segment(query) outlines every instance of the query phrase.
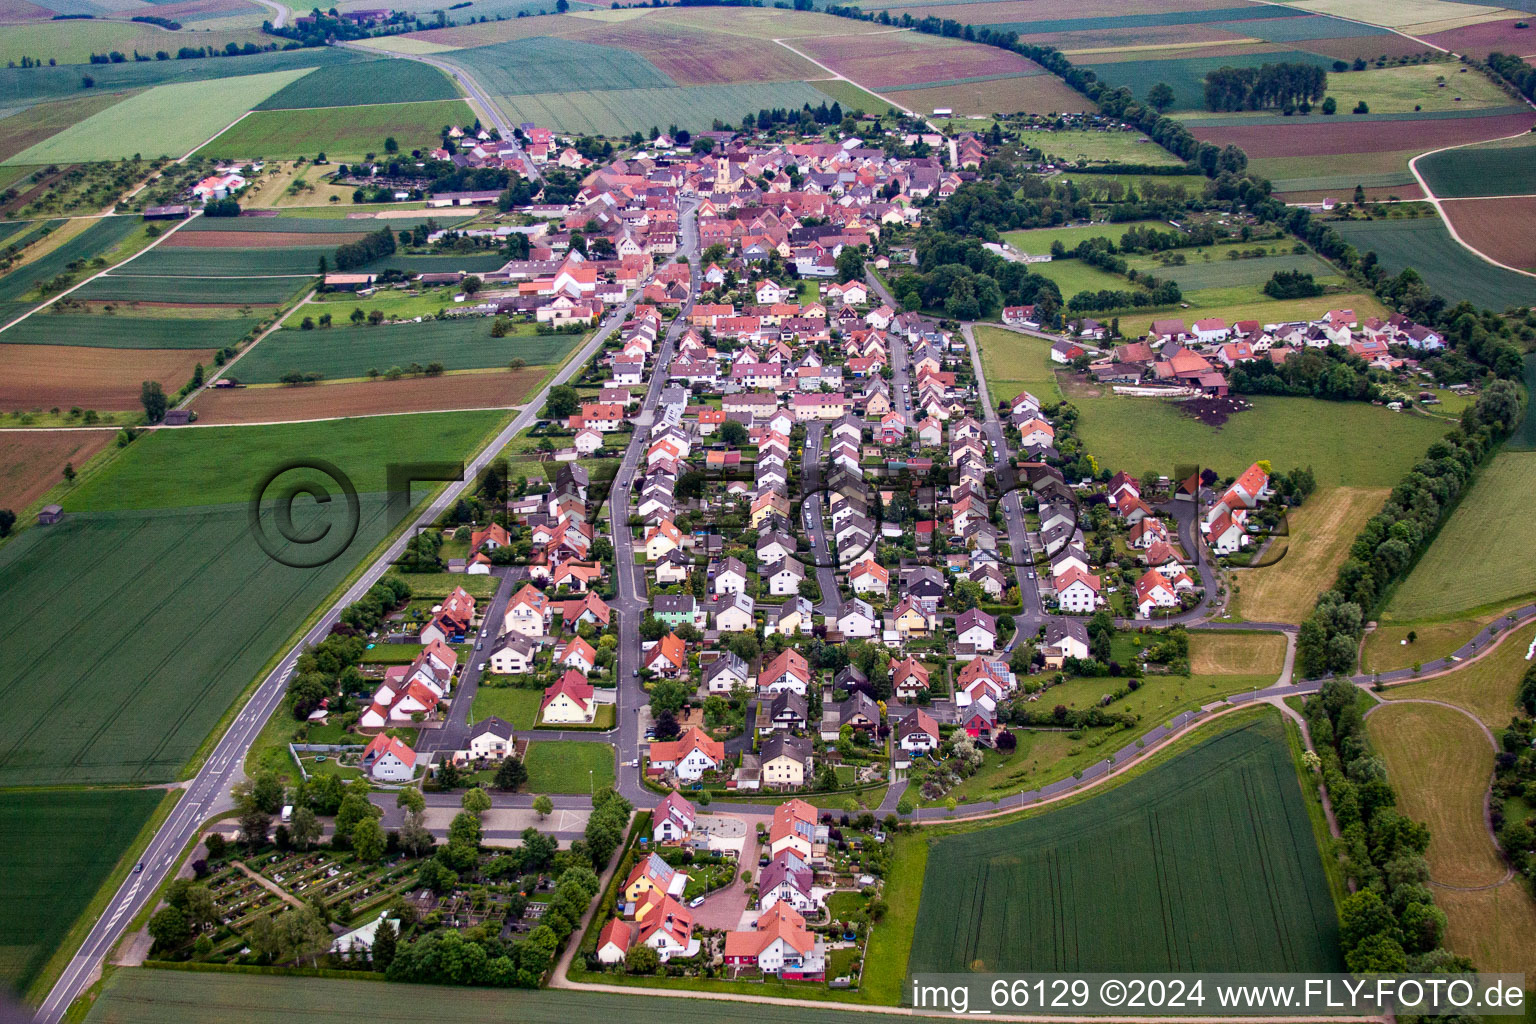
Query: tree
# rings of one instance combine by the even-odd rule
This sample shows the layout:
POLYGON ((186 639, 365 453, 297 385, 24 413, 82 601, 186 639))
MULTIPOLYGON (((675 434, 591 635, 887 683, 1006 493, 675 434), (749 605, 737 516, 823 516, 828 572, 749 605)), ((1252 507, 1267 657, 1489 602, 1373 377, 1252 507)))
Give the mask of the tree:
POLYGON ((569 385, 562 385, 550 389, 543 415, 551 419, 565 419, 577 414, 582 406, 580 396, 575 388, 569 385))
POLYGON ((466 296, 473 296, 483 287, 483 280, 478 275, 468 275, 462 281, 460 287, 466 296))
POLYGON ((1337 102, 1334 97, 1328 96, 1323 101, 1321 108, 1321 113, 1325 115, 1332 115, 1336 113, 1337 107, 1337 102))
POLYGON ((384 149, 386 153, 396 153, 400 150, 397 140, 392 136, 388 136, 384 141, 384 149))
POLYGON ((73 483, 77 474, 71 462, 67 461, 63 470, 63 476, 66 483, 73 483))
POLYGON ((309 806, 301 805, 294 809, 289 827, 289 837, 294 846, 305 851, 321 837, 321 828, 316 815, 309 806))
POLYGON ((541 820, 548 817, 554 809, 552 801, 548 795, 540 795, 536 799, 533 805, 534 809, 539 815, 541 820))
POLYGON ((625 970, 631 974, 653 974, 660 968, 660 960, 659 955, 655 949, 643 944, 636 944, 630 948, 625 957, 625 970))
POLYGON ((158 947, 168 950, 176 949, 185 944, 191 937, 191 927, 183 911, 174 906, 167 906, 156 913, 149 921, 148 930, 158 947))
POLYGON ((370 951, 370 957, 373 968, 377 971, 386 971, 394 959, 397 948, 398 935, 392 922, 387 918, 378 925, 370 951))
POLYGON ((409 811, 399 833, 400 847, 409 854, 420 856, 430 851, 435 845, 435 839, 425 826, 423 820, 423 813, 419 811, 409 811))
POLYGON ((349 792, 343 797, 335 817, 335 831, 337 835, 349 838, 354 827, 361 819, 374 817, 378 812, 361 792, 349 792))
POLYGON ((675 714, 681 710, 695 691, 695 687, 682 680, 676 679, 661 679, 654 682, 650 695, 650 707, 653 715, 659 715, 665 712, 675 714))
POLYGON ((387 846, 387 840, 383 829, 376 818, 368 817, 360 820, 353 826, 350 835, 355 853, 364 862, 376 862, 382 858, 387 846))
POLYGON ((400 791, 396 799, 397 806, 404 808, 409 812, 422 813, 425 809, 425 800, 423 794, 416 788, 407 788, 400 791))
POLYGON ((249 807, 240 815, 240 841, 253 850, 266 842, 268 830, 270 826, 270 816, 256 807, 249 807))
POLYGON ((865 272, 865 264, 862 252, 855 246, 845 245, 836 258, 835 264, 840 282, 845 283, 862 279, 865 272))
POLYGON ((16 515, 13 510, 6 508, 0 510, 0 538, 8 536, 12 530, 16 521, 16 515))
POLYGON ((477 786, 465 791, 461 800, 461 807, 478 818, 486 811, 491 810, 492 802, 490 797, 483 787, 477 786))
POLYGON ((1167 83, 1159 82, 1150 89, 1147 94, 1147 102, 1160 113, 1164 112, 1175 101, 1175 95, 1172 89, 1167 83))
POLYGON ((719 429, 719 436, 722 443, 729 446, 738 447, 746 444, 749 438, 748 431, 742 423, 736 420, 726 420, 719 429))
POLYGON ((499 765, 494 778, 494 782, 497 788, 511 792, 515 792, 527 781, 528 773, 521 759, 514 756, 508 756, 499 765))
POLYGON ((147 423, 156 423, 163 419, 168 406, 166 396, 160 383, 156 381, 144 381, 141 385, 141 402, 145 410, 147 423))

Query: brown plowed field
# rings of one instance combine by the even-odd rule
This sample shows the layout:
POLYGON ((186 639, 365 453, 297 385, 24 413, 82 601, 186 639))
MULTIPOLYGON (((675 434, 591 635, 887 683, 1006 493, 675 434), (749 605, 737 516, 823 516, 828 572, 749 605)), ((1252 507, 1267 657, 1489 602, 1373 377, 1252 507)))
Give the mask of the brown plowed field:
POLYGON ((177 391, 191 378, 196 362, 211 367, 214 350, 125 349, 27 344, 0 345, 0 411, 48 409, 55 406, 110 411, 139 409, 141 383, 148 379, 158 380, 168 394, 177 391))
POLYGON ((305 386, 207 390, 192 405, 201 423, 249 423, 287 421, 374 414, 444 411, 517 405, 524 401, 545 374, 546 368, 454 374, 439 377, 305 386))
MULTIPOLYGON (((227 248, 238 249, 300 247, 334 247, 365 238, 366 232, 339 232, 334 233, 219 231, 180 231, 168 237, 161 244, 168 248, 227 248)), ((338 225, 346 223, 338 220, 338 225)))
POLYGON ((884 33, 871 35, 819 37, 794 41, 794 47, 866 88, 945 81, 989 75, 1040 71, 1039 65, 1023 57, 1001 49, 913 33, 884 33))
POLYGON ((1447 201, 1442 205, 1457 233, 1471 246, 1504 264, 1523 269, 1536 269, 1536 198, 1483 198, 1478 199, 1447 201))
MULTIPOLYGON (((1241 6, 1229 0, 1000 0, 996 2, 945 5, 942 13, 911 8, 914 18, 929 14, 977 25, 1053 20, 1100 16, 1109 17, 1168 13, 1178 11, 1217 9, 1241 6)), ((892 9, 893 17, 903 13, 903 9, 892 9)), ((870 5, 870 10, 877 10, 879 5, 870 5)))
POLYGON ((1467 26, 1425 36, 1426 41, 1455 52, 1481 58, 1494 51, 1524 56, 1536 53, 1536 30, 1514 28, 1517 20, 1531 21, 1529 17, 1467 26))
POLYGON ((1395 151, 1417 146, 1422 152, 1442 147, 1495 139, 1529 130, 1536 119, 1536 112, 1488 117, 1385 121, 1353 121, 1342 112, 1329 121, 1315 120, 1311 123, 1224 127, 1197 127, 1192 130, 1199 139, 1218 145, 1236 144, 1252 158, 1322 156, 1337 154, 1395 151))
POLYGON ((115 438, 116 428, 47 431, 0 430, 0 507, 18 512, 40 497, 61 480, 66 461, 77 470, 115 438))
POLYGON ((1291 48, 1335 58, 1352 60, 1357 57, 1372 59, 1384 54, 1390 57, 1415 55, 1428 51, 1432 48, 1416 40, 1392 33, 1376 35, 1305 40, 1288 43, 1291 48))

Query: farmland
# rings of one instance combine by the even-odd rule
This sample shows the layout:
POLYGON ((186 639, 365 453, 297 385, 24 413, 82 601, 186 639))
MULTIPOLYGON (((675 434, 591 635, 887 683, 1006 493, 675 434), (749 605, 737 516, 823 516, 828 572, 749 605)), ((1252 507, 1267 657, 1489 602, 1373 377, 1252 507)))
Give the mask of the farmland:
POLYGON ((1003 239, 1021 252, 1036 254, 1048 254, 1053 243, 1060 241, 1068 250, 1074 248, 1083 241, 1099 237, 1105 237, 1118 243, 1131 227, 1149 227, 1161 230, 1169 230, 1170 226, 1164 221, 1146 220, 1120 223, 1088 224, 1005 232, 1003 239))
POLYGON ((1536 198, 1528 196, 1460 200, 1443 205, 1446 215, 1459 236, 1469 245, 1491 258, 1507 266, 1530 270, 1536 268, 1536 198))
MULTIPOLYGON (((276 248, 261 248, 248 245, 244 248, 219 248, 161 245, 141 255, 124 272, 131 270, 131 276, 158 277, 199 277, 300 276, 314 278, 319 256, 333 257, 335 247, 319 244, 276 248)), ((348 224, 342 220, 337 227, 348 224)))
POLYGON ((129 315, 92 315, 36 313, 0 334, 0 339, 9 344, 37 344, 94 347, 160 349, 215 349, 234 345, 246 337, 259 320, 249 317, 210 317, 176 319, 129 315))
MULTIPOLYGON (((1536 630, 1527 625, 1503 634, 1497 647, 1490 653, 1435 678, 1388 688, 1382 694, 1386 700, 1414 699, 1439 700, 1467 710, 1491 729, 1501 729, 1507 725, 1511 716, 1521 678, 1529 664, 1525 659, 1525 653, 1536 634, 1536 630)), ((1468 639, 1473 631, 1469 630, 1461 639, 1468 639)), ((1407 649, 1412 650, 1420 646, 1416 642, 1407 649)))
POLYGON ((1097 61, 1080 57, 1074 60, 1075 65, 1092 70, 1103 80, 1114 86, 1128 86, 1141 97, 1152 84, 1164 82, 1172 88, 1175 96, 1172 111, 1203 109, 1204 103, 1204 78, 1208 72, 1224 66, 1243 67, 1282 62, 1310 63, 1325 67, 1331 66, 1332 59, 1296 50, 1251 54, 1233 54, 1221 56, 1192 56, 1168 60, 1097 61))
POLYGON ((126 97, 122 94, 103 93, 49 103, 43 103, 0 119, 0 161, 5 161, 73 124, 120 102, 126 97))
POLYGON ((844 34, 796 40, 793 47, 859 84, 877 91, 889 86, 908 89, 978 78, 1045 74, 1040 66, 1019 55, 1000 49, 931 35, 898 32, 856 35, 844 34))
POLYGON ((19 512, 29 506, 62 479, 63 468, 67 462, 78 470, 93 456, 113 440, 115 430, 109 429, 39 432, 21 431, 0 431, 0 507, 19 512))
POLYGON ((1447 198, 1536 194, 1536 162, 1531 151, 1536 144, 1536 138, 1528 134, 1517 138, 1433 153, 1418 161, 1417 168, 1437 196, 1447 198))
MULTIPOLYGON (((363 106, 387 98, 390 103, 412 103, 455 99, 460 95, 451 80, 439 69, 416 61, 400 60, 376 60, 320 67, 288 84, 255 106, 257 111, 363 106)), ((356 116, 355 112, 331 115, 349 120, 356 116)))
POLYGON ((1385 610, 1386 617, 1401 620, 1438 617, 1536 592, 1536 540, 1510 509, 1529 507, 1536 499, 1536 452, 1511 452, 1499 454, 1482 472, 1409 576, 1393 593, 1385 610), (1469 551, 1482 551, 1497 559, 1497 569, 1491 561, 1481 572, 1468 565, 1467 556, 1469 551))
POLYGON ((1305 119, 1268 120, 1260 124, 1225 124, 1192 128, 1201 140, 1217 145, 1236 144, 1254 159, 1400 151, 1416 147, 1419 151, 1492 139, 1529 129, 1532 119, 1529 112, 1506 112, 1506 108, 1494 108, 1480 113, 1471 111, 1453 117, 1397 118, 1388 115, 1354 118, 1341 113, 1330 119, 1315 115, 1305 119))
MULTIPOLYGON (((195 364, 212 365, 213 349, 140 349, 0 344, 0 361, 6 368, 0 380, 0 411, 79 407, 98 411, 119 410, 140 410, 140 381, 158 380, 167 394, 173 393, 191 378, 195 364)), ((0 341, 9 337, 10 331, 0 334, 0 341)))
POLYGON ((539 741, 530 745, 524 761, 529 774, 525 788, 529 793, 550 794, 575 794, 614 785, 614 748, 606 742, 562 741, 539 741))
POLYGON ((26 990, 116 866, 116 862, 165 796, 160 790, 88 790, 84 791, 8 792, 0 803, 0 950, 0 990, 26 990))
POLYGON ((108 301, 129 303, 172 303, 180 305, 281 305, 294 298, 312 283, 312 279, 282 278, 188 278, 132 276, 136 264, 128 264, 122 273, 96 277, 71 294, 72 298, 88 301, 108 301))
POLYGON ((141 153, 147 156, 169 155, 178 157, 196 147, 278 89, 305 73, 297 69, 226 79, 213 89, 196 82, 157 86, 75 124, 12 158, 15 162, 31 164, 120 159, 141 153))
POLYGON ((206 389, 191 405, 202 423, 262 423, 346 416, 498 408, 521 404, 534 392, 548 372, 542 366, 523 370, 457 373, 435 378, 422 377, 298 387, 256 387, 234 390, 206 389))
POLYGON ((1337 221, 1332 225, 1361 252, 1374 251, 1385 269, 1394 274, 1411 265, 1432 289, 1452 302, 1467 299, 1476 305, 1498 310, 1517 304, 1526 305, 1536 303, 1536 280, 1485 263, 1454 241, 1437 217, 1387 221, 1337 221))
POLYGON ((1297 778, 1278 722, 1268 719, 1226 731, 1182 755, 1104 794, 1018 822, 936 840, 931 849, 908 972, 953 972, 1169 970, 1334 970, 1339 966, 1336 919, 1297 778), (1095 882, 1109 876, 1120 880, 1113 888, 1095 882))
POLYGON ((626 50, 576 41, 545 37, 498 43, 459 50, 444 59, 468 70, 491 96, 559 92, 577 81, 587 91, 669 88, 676 84, 646 60, 626 50))
MULTIPOLYGON (((403 152, 437 147, 443 124, 471 124, 476 116, 461 99, 354 106, 343 109, 332 107, 298 110, 257 110, 202 148, 200 154, 216 158, 245 158, 260 156, 269 159, 290 159, 324 152, 331 161, 360 159, 368 152, 382 152, 385 138, 394 137, 403 152)), ((369 65, 350 65, 328 70, 347 71, 369 65)), ((407 61, 390 61, 390 64, 413 64, 407 61)))
MULTIPOLYGON (((97 220, 79 233, 67 239, 45 254, 19 265, 0 278, 0 325, 6 322, 35 303, 27 301, 28 296, 33 294, 35 281, 51 280, 66 272, 69 264, 81 259, 87 259, 100 255, 125 239, 139 227, 138 217, 105 217, 97 220)), ((45 244, 51 244, 56 240, 52 236, 45 244)))
POLYGON ((1153 468, 1165 473, 1180 462, 1207 465, 1222 475, 1237 474, 1257 459, 1272 459, 1277 469, 1311 465, 1321 486, 1390 487, 1418 460, 1429 443, 1445 433, 1445 425, 1426 418, 1409 416, 1358 403, 1336 403, 1313 399, 1253 397, 1254 408, 1234 415, 1220 428, 1209 427, 1180 411, 1176 402, 1122 397, 1073 398, 1080 411, 1078 432, 1086 448, 1105 465, 1135 467, 1134 473, 1153 468))
POLYGON ((552 125, 563 130, 592 134, 621 135, 640 125, 675 123, 691 130, 707 130, 715 119, 739 118, 745 111, 781 107, 795 110, 808 103, 816 107, 828 98, 808 83, 789 82, 781 83, 746 83, 663 88, 644 88, 598 91, 568 91, 496 96, 496 105, 510 120, 552 125))
POLYGON ((350 326, 308 331, 285 329, 267 337, 240 360, 232 375, 247 383, 277 382, 287 371, 316 372, 328 379, 363 378, 371 368, 386 373, 391 367, 440 361, 447 370, 507 367, 511 359, 522 358, 529 367, 557 363, 580 341, 581 335, 537 335, 527 326, 502 338, 491 338, 491 322, 481 316, 384 326, 350 326))
POLYGON ((1176 165, 1182 162, 1177 157, 1138 132, 1132 131, 1023 131, 1017 134, 1021 144, 1039 149, 1048 156, 1083 163, 1120 163, 1150 165, 1176 165))
POLYGON ((1238 593, 1233 606, 1240 616, 1251 620, 1299 623, 1314 607, 1317 594, 1329 586, 1346 557, 1350 545, 1363 524, 1382 507, 1388 492, 1385 488, 1344 486, 1322 489, 1312 495, 1301 508, 1288 514, 1288 538, 1273 541, 1285 555, 1277 564, 1237 572, 1238 593))
MULTIPOLYGON (((18 62, 24 57, 58 60, 58 64, 86 64, 93 53, 104 53, 114 50, 127 53, 137 50, 153 55, 157 50, 174 51, 184 44, 185 37, 154 25, 124 21, 48 22, 28 24, 9 24, 0 43, 0 62, 18 62)), ((259 32, 249 31, 237 32, 218 31, 198 34, 197 45, 222 48, 229 42, 265 42, 259 32)))

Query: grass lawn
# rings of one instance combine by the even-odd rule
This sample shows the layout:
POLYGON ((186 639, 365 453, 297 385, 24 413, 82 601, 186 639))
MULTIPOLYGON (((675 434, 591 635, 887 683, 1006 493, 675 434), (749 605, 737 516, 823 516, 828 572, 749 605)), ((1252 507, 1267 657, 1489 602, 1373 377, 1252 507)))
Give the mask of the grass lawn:
POLYGON ((98 790, 8 791, 0 801, 0 951, 0 989, 24 992, 37 976, 166 794, 160 790, 98 790))
MULTIPOLYGON (((1068 806, 992 827, 984 827, 935 840, 924 883, 908 972, 1130 970, 1337 970, 1341 963, 1335 910, 1281 725, 1268 717, 1223 733, 1121 785, 1068 806)), ((894 908, 911 896, 888 894, 887 901, 894 908)))
POLYGON ((1283 666, 1286 644, 1284 636, 1277 633, 1257 633, 1223 632, 1192 630, 1189 635, 1191 672, 1196 676, 1243 675, 1265 675, 1278 676, 1283 666))
MULTIPOLYGON (((1166 221, 1148 220, 1132 222, 1095 224, 1004 232, 1004 240, 1021 252, 1033 254, 1049 253, 1053 243, 1059 241, 1068 249, 1074 248, 1081 242, 1092 238, 1106 237, 1118 243, 1128 229, 1133 226, 1148 227, 1168 231, 1174 230, 1166 221)), ((1034 270, 1041 271, 1041 266, 1033 266, 1034 270)))
POLYGON ((1053 364, 1049 358, 1050 341, 995 327, 977 326, 974 331, 991 397, 996 402, 1010 399, 1022 390, 1028 390, 1043 402, 1058 400, 1061 396, 1053 364))
POLYGON ((920 900, 930 851, 929 840, 920 834, 898 834, 894 841, 894 850, 888 862, 883 897, 888 906, 887 914, 870 933, 860 991, 865 1001, 886 1005, 897 1005, 902 999, 919 911, 920 900))
POLYGON ((543 691, 538 689, 514 687, 489 687, 481 685, 476 690, 470 712, 470 724, 492 717, 499 717, 517 729, 531 729, 535 726, 543 691))
POLYGON ((1536 452, 1507 452, 1499 454, 1480 474, 1406 580, 1392 593, 1384 615, 1397 620, 1438 617, 1536 593, 1536 534, 1525 517, 1510 514, 1512 509, 1530 508, 1536 501, 1536 452), (1468 552, 1479 552, 1482 559, 1467 563, 1468 552))
POLYGON ((614 748, 604 741, 539 741, 530 745, 525 763, 530 775, 525 789, 529 792, 543 794, 578 794, 614 784, 614 748))
POLYGON ((1252 621, 1299 623, 1311 611, 1318 593, 1330 586, 1361 526, 1380 509, 1388 493, 1388 488, 1329 487, 1314 492, 1300 508, 1288 514, 1289 537, 1275 540, 1272 554, 1285 553, 1278 563, 1250 570, 1238 570, 1235 576, 1237 591, 1232 605, 1239 616, 1252 621))
MULTIPOLYGON (((395 138, 404 156, 416 149, 430 149, 439 144, 439 133, 444 124, 471 124, 475 117, 465 101, 452 99, 426 102, 395 102, 372 105, 307 109, 271 109, 255 111, 200 149, 198 154, 214 158, 247 159, 258 157, 274 159, 312 158, 323 151, 331 162, 361 159, 367 152, 383 153, 385 138, 395 138)), ((334 168, 322 167, 311 172, 313 178, 334 168)))
POLYGON ((500 582, 499 577, 488 575, 473 575, 443 572, 439 573, 416 573, 402 574, 402 578, 408 583, 413 597, 430 598, 444 598, 457 587, 461 587, 478 601, 488 600, 494 596, 500 582))
POLYGON ((310 302, 293 310, 282 322, 285 327, 298 328, 305 317, 317 318, 329 312, 338 327, 347 324, 353 309, 362 309, 365 315, 376 309, 390 319, 405 320, 419 316, 432 317, 455 306, 454 295, 459 292, 454 286, 411 289, 385 289, 365 298, 348 293, 332 292, 317 296, 310 302))
POLYGON ((1183 161, 1137 131, 1044 131, 1029 130, 1018 133, 1022 144, 1040 149, 1046 156, 1082 163, 1119 163, 1164 166, 1180 165, 1183 161))
POLYGON ((1205 464, 1222 476, 1235 475, 1258 459, 1269 459, 1281 472, 1297 466, 1312 466, 1320 488, 1340 485, 1392 487, 1434 440, 1446 433, 1446 424, 1361 403, 1338 403, 1306 398, 1253 397, 1253 409, 1239 412, 1218 428, 1209 427, 1180 411, 1177 403, 1115 396, 1074 398, 1081 415, 1078 430, 1087 450, 1105 464, 1137 474, 1153 468, 1167 475, 1179 464, 1205 464))
POLYGON ((1139 288, 1119 275, 1113 274, 1071 258, 1031 265, 1031 270, 1056 282, 1064 300, 1069 300, 1079 292, 1111 290, 1135 291, 1139 288))
POLYGON ((1525 654, 1536 632, 1536 627, 1527 626, 1508 634, 1492 653, 1449 672, 1424 681, 1388 687, 1380 695, 1388 700, 1417 699, 1439 700, 1466 709, 1491 729, 1501 729, 1507 725, 1515 705, 1515 699, 1521 679, 1530 663, 1525 660, 1525 654))

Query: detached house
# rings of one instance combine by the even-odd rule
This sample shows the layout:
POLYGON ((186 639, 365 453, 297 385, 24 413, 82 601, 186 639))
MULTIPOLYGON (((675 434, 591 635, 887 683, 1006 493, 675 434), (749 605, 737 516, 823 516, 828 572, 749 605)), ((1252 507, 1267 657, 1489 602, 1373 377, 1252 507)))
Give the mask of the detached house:
POLYGON ((649 745, 650 770, 654 772, 671 772, 680 780, 690 782, 697 781, 705 772, 719 769, 725 762, 724 743, 710 739, 700 728, 693 727, 679 740, 666 742, 656 741, 649 745))

